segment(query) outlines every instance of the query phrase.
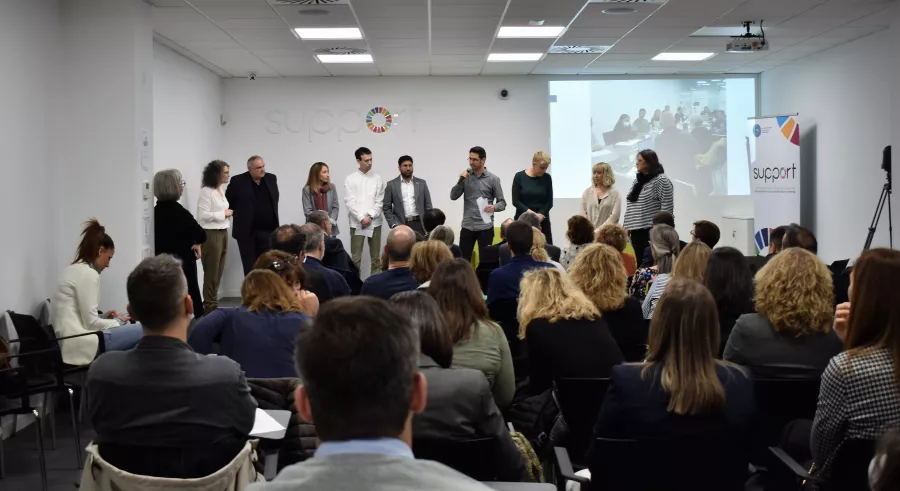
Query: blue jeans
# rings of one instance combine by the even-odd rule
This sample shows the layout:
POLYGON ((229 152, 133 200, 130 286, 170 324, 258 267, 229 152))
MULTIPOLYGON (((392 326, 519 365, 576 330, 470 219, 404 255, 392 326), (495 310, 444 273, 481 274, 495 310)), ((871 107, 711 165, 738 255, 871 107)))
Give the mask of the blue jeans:
POLYGON ((126 324, 115 328, 103 330, 105 342, 105 347, 106 351, 126 351, 135 347, 142 337, 142 326, 138 323, 133 324, 126 324))

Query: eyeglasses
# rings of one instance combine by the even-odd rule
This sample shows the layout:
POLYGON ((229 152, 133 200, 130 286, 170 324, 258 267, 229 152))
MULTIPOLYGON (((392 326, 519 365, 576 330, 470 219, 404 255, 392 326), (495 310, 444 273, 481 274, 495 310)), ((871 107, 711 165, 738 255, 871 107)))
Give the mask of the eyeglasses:
POLYGON ((468 162, 470 163, 475 162, 479 162, 482 160, 479 158, 468 158, 468 162))
POLYGON ((281 271, 286 268, 291 264, 296 264, 299 258, 299 255, 291 255, 288 259, 284 261, 280 260, 273 261, 270 267, 276 271, 281 271))

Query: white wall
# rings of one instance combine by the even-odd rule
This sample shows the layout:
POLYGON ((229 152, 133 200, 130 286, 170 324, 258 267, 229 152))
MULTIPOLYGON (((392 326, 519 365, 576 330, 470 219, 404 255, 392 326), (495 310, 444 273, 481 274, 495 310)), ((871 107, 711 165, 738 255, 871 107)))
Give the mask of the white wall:
MULTIPOLYGON (((900 117, 891 115, 892 99, 894 104, 894 115, 898 114, 900 91, 897 81, 898 67, 897 51, 900 47, 898 26, 763 73, 761 79, 761 114, 799 113, 801 133, 801 159, 804 171, 811 181, 804 179, 802 193, 811 220, 803 224, 813 228, 819 242, 819 254, 827 262, 839 259, 857 257, 863 245, 886 175, 880 169, 882 149, 900 134, 900 117)), ((887 210, 886 209, 872 246, 888 246, 887 210)), ((893 209, 895 216, 900 209, 895 203, 893 209)))
POLYGON ((51 149, 54 120, 58 109, 54 103, 54 87, 57 46, 57 0, 34 0, 30 1, 0 2, 0 71, 5 74, 0 80, 0 145, 3 151, 0 167, 4 185, 0 197, 0 228, 3 232, 0 268, 0 308, 32 313, 39 302, 50 295, 57 278, 56 231, 52 217, 58 206, 52 186, 48 185, 55 177, 53 157, 51 149))
MULTIPOLYGON (((153 49, 153 119, 154 123, 153 156, 154 172, 165 169, 175 168, 180 170, 186 183, 185 190, 181 201, 183 206, 196 216, 196 206, 201 184, 201 171, 208 162, 220 158, 223 130, 219 120, 222 109, 222 82, 216 74, 162 45, 154 42, 153 49)), ((198 264, 199 282, 203 283, 203 268, 198 264)))

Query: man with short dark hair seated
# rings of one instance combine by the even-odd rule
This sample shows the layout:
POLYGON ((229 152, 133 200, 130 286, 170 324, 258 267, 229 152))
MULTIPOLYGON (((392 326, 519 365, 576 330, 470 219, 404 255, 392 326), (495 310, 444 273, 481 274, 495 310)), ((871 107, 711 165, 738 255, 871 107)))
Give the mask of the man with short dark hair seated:
POLYGON ((97 434, 95 441, 103 458, 118 469, 137 475, 174 478, 197 478, 209 475, 228 465, 244 447, 253 425, 257 406, 240 366, 229 358, 196 354, 186 343, 187 329, 193 314, 193 305, 179 260, 167 254, 143 260, 130 274, 127 281, 128 311, 132 318, 140 321, 143 328, 143 338, 131 351, 108 352, 96 359, 89 370, 86 385, 89 415, 97 434))
POLYGON ((312 223, 317 225, 325 232, 325 252, 321 259, 321 263, 326 267, 355 273, 358 278, 359 274, 359 270, 353 262, 351 257, 344 247, 342 241, 333 235, 333 230, 330 218, 327 212, 320 210, 315 210, 307 216, 307 223, 312 223))
POLYGON ((491 272, 488 285, 487 300, 488 305, 498 300, 518 299, 521 280, 525 273, 532 269, 543 267, 553 267, 552 263, 536 261, 530 253, 534 241, 533 228, 523 221, 515 221, 508 226, 506 234, 508 247, 512 256, 509 263, 491 272))
POLYGON ((783 249, 794 247, 798 247, 804 249, 817 255, 817 241, 816 237, 810 229, 801 226, 795 223, 793 223, 786 227, 783 239, 783 249))
POLYGON ((294 224, 280 225, 270 236, 270 246, 272 250, 278 250, 296 256, 298 265, 300 265, 306 274, 306 282, 303 287, 317 296, 320 306, 334 297, 323 272, 308 268, 303 265, 307 243, 312 235, 309 230, 304 231, 301 226, 294 224))
MULTIPOLYGON (((674 216, 669 211, 660 211, 653 216, 652 223, 653 226, 663 224, 670 226, 674 229, 675 227, 674 216)), ((648 268, 654 265, 654 261, 651 250, 651 246, 647 246, 643 252, 642 258, 640 263, 639 268, 648 268)), ((687 243, 679 239, 679 251, 683 250, 687 243)), ((636 255, 640 251, 635 251, 636 255)))
POLYGON ((295 350, 298 371, 303 384, 297 390, 295 399, 298 410, 303 419, 314 424, 321 443, 313 458, 287 467, 271 482, 251 485, 247 491, 302 491, 307 490, 368 491, 489 491, 486 486, 437 462, 415 459, 411 449, 413 416, 424 411, 427 398, 426 380, 418 368, 420 346, 418 334, 408 319, 383 300, 369 297, 338 298, 323 308, 310 327, 298 337, 295 350))
POLYGON ((720 238, 720 231, 717 225, 707 220, 701 220, 694 222, 692 232, 692 242, 700 242, 706 244, 711 250, 717 244, 720 238))
MULTIPOLYGON (((517 221, 522 222, 541 231, 541 222, 537 214, 531 211, 526 211, 520 215, 517 221)), ((499 246, 498 250, 499 254, 499 260, 501 267, 509 263, 511 259, 510 249, 508 245, 504 244, 499 246)), ((545 242, 544 248, 547 252, 551 260, 559 262, 561 255, 561 249, 557 246, 545 242)))
MULTIPOLYGON (((431 208, 425 212, 423 219, 423 226, 426 232, 424 237, 427 241, 432 231, 439 226, 445 225, 446 217, 442 210, 435 208, 431 208)), ((461 251, 458 245, 452 244, 450 248, 454 258, 462 257, 461 251)))
POLYGON ((305 256, 303 263, 303 267, 306 272, 312 271, 316 271, 321 273, 333 298, 350 295, 350 288, 347 282, 341 274, 324 266, 322 261, 325 251, 325 233, 318 225, 311 223, 307 223, 299 228, 308 238, 304 252, 305 256))
POLYGON ((388 258, 388 269, 376 275, 367 278, 362 287, 360 294, 373 296, 385 299, 389 299, 393 294, 417 289, 420 285, 413 275, 409 267, 409 262, 412 249, 416 242, 415 232, 409 227, 405 225, 398 225, 389 232, 384 251, 388 258))

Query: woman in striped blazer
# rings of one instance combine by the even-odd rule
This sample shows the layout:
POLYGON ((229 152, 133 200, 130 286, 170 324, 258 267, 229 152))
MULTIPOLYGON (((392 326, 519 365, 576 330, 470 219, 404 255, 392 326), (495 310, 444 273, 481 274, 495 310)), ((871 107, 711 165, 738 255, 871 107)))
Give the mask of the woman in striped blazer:
POLYGON ((627 198, 624 226, 629 232, 634 251, 644 251, 649 244, 649 237, 653 216, 660 211, 667 211, 674 214, 674 195, 672 183, 664 173, 664 169, 655 151, 648 148, 639 152, 637 156, 637 174, 627 198))

